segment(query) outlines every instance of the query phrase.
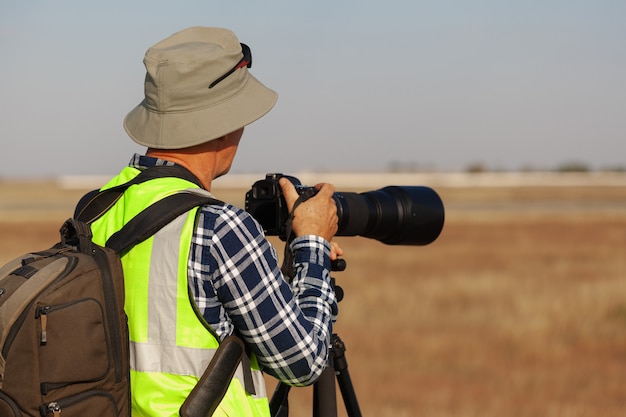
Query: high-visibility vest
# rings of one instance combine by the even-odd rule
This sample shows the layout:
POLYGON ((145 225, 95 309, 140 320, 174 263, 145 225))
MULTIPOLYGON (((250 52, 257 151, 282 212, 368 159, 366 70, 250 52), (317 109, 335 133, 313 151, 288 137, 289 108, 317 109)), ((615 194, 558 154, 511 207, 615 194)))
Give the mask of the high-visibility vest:
MULTIPOLYGON (((190 296, 188 285, 188 260, 192 237, 196 226, 197 208, 180 216, 151 237, 128 251, 121 259, 125 277, 125 309, 129 320, 132 417, 178 417, 180 407, 202 375, 220 343, 208 324, 203 320, 190 296)), ((148 205, 180 190, 200 187, 182 178, 167 177, 154 179, 138 185, 131 186, 106 214, 91 224, 94 242, 103 245, 109 237, 148 205)), ((240 365, 224 398, 214 416, 270 416, 265 385, 255 357, 249 361, 256 394, 252 395, 245 391, 244 370, 240 365)), ((140 172, 137 168, 127 167, 103 188, 108 188, 127 182, 140 172)))

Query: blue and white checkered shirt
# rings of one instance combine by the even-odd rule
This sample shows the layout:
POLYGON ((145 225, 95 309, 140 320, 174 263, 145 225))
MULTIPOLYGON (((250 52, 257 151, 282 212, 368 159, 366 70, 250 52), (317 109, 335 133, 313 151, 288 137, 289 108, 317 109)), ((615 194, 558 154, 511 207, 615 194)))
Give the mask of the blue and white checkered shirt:
MULTIPOLYGON (((258 222, 245 211, 229 204, 204 206, 199 215, 197 228, 194 234, 188 264, 189 285, 197 306, 205 319, 221 339, 237 331, 256 355, 265 372, 288 384, 305 385, 315 382, 326 365, 333 322, 337 313, 337 302, 330 281, 330 243, 323 238, 311 235, 298 237, 291 244, 290 248, 294 256, 295 275, 289 284, 284 278, 279 268, 276 250, 266 239, 258 222)), ((168 162, 136 154, 131 161, 131 166, 141 169, 168 162)))

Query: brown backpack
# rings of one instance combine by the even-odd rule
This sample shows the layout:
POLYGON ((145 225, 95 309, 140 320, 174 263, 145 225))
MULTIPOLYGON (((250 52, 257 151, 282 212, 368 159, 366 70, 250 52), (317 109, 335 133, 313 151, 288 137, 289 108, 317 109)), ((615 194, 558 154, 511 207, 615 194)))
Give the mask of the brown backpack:
MULTIPOLYGON (((97 217, 90 217, 87 222, 69 218, 60 229, 61 241, 48 249, 26 254, 0 267, 0 417, 28 417, 45 416, 82 417, 87 416, 110 417, 130 417, 130 406, 127 321, 124 311, 124 280, 120 257, 128 249, 149 237, 175 218, 196 206, 216 202, 207 196, 191 192, 179 192, 155 203, 136 216, 108 240, 105 248, 92 243, 89 223, 97 217)), ((123 192, 123 188, 116 191, 117 199, 123 192)))

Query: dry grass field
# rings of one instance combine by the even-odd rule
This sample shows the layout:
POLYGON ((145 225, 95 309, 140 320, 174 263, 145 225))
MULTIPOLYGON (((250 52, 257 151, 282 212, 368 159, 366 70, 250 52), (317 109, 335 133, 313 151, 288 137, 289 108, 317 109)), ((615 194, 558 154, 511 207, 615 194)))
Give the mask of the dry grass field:
MULTIPOLYGON (((333 274, 345 293, 335 330, 345 342, 350 375, 364 416, 493 417, 618 417, 626 412, 626 187, 467 187, 437 189, 446 204, 446 225, 437 241, 424 247, 389 246, 362 237, 338 238, 346 252, 347 270, 333 274)), ((72 207, 82 190, 58 190, 53 184, 0 183, 0 263, 29 250, 48 246, 56 241, 59 224, 71 214, 72 207)), ((291 416, 311 416, 311 388, 296 388, 290 394, 291 416)), ((220 198, 242 205, 244 190, 215 190, 220 198)), ((339 415, 346 416, 338 389, 339 415)))

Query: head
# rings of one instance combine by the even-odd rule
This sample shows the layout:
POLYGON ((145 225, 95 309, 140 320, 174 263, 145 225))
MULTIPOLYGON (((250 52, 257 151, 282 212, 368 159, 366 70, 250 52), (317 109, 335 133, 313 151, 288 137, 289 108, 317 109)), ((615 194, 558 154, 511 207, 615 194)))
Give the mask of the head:
POLYGON ((144 85, 145 99, 127 115, 124 121, 124 129, 134 141, 153 150, 180 150, 188 149, 232 135, 269 112, 277 100, 277 94, 260 83, 248 70, 252 62, 250 49, 239 41, 233 32, 223 28, 192 27, 176 33, 149 48, 144 57, 144 64, 147 71, 144 85))

